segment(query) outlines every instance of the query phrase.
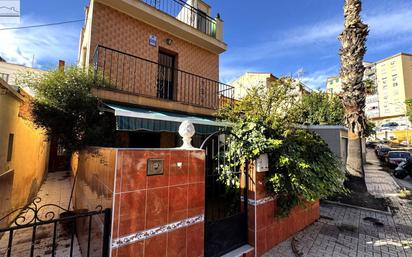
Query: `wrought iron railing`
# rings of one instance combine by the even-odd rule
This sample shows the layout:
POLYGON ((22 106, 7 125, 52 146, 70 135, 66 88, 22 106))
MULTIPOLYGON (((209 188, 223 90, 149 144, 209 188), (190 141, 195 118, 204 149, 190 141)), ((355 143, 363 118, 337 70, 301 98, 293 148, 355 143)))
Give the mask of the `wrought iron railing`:
POLYGON ((204 12, 188 4, 182 0, 140 0, 143 2, 169 15, 210 36, 216 38, 216 20, 209 16, 204 12))
POLYGON ((94 70, 96 78, 99 77, 97 87, 105 86, 106 88, 123 92, 166 100, 179 102, 190 105, 216 110, 225 105, 233 104, 234 87, 226 84, 171 67, 168 67, 155 62, 114 49, 98 45, 94 54, 94 70))
POLYGON ((36 197, 28 207, 17 209, 0 218, 0 222, 6 220, 10 217, 14 217, 10 226, 4 228, 0 228, 0 256, 11 257, 16 256, 52 256, 70 257, 78 254, 83 250, 83 256, 97 256, 108 257, 110 248, 111 220, 111 209, 103 209, 98 205, 94 211, 89 211, 75 212, 55 204, 47 204, 41 205, 41 198, 36 197), (80 243, 84 245, 85 249, 81 249, 80 243), (79 238, 80 234, 84 237, 79 238), (100 248, 96 250, 96 246, 100 248))

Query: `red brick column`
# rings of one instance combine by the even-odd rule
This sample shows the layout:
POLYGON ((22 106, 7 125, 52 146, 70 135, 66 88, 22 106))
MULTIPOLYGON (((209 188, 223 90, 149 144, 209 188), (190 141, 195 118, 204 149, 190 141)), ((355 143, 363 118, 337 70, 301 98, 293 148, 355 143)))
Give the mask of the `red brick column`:
POLYGON ((319 208, 319 201, 309 203, 304 207, 298 206, 292 209, 288 216, 284 218, 278 218, 276 215, 276 200, 266 192, 264 178, 266 172, 257 172, 255 167, 251 164, 249 168, 248 189, 248 243, 255 248, 253 253, 248 254, 251 256, 261 256, 270 249, 278 244, 314 222, 320 217, 319 208))

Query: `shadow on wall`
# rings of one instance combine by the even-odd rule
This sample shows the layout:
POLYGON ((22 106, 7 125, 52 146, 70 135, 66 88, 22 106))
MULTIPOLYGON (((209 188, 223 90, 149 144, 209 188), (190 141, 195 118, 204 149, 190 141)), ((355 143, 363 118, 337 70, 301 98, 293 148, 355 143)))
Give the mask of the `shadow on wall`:
MULTIPOLYGON (((14 177, 14 170, 10 170, 0 175, 0 187, 2 192, 0 195, 0 219, 12 211, 11 209, 12 207, 12 203, 11 199, 12 195, 12 188, 14 177)), ((9 223, 11 221, 10 217, 0 221, 0 227, 6 227, 9 223)))

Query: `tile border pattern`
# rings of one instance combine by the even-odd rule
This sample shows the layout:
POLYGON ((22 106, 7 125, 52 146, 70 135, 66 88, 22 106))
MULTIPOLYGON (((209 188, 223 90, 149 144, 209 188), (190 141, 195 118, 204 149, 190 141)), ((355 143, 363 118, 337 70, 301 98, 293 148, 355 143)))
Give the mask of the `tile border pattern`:
POLYGON ((114 249, 146 239, 152 237, 165 233, 178 229, 199 223, 204 221, 204 214, 192 217, 182 220, 168 224, 149 229, 132 234, 123 237, 117 238, 112 241, 112 249, 114 249))
MULTIPOLYGON (((271 201, 274 201, 275 199, 274 197, 268 196, 270 197, 266 197, 261 199, 256 200, 252 199, 248 199, 248 204, 255 206, 260 205, 267 203, 271 201)), ((245 197, 241 196, 241 201, 244 202, 244 198, 245 197)))

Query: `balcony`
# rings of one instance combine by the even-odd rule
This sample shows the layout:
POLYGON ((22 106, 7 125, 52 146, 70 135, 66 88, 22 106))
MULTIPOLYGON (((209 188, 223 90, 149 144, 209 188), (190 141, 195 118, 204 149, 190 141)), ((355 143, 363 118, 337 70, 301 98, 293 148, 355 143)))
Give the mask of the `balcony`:
POLYGON ((140 0, 143 2, 155 8, 160 11, 169 15, 207 35, 216 38, 217 23, 215 19, 209 16, 206 12, 196 8, 182 0, 140 0))
POLYGON ((174 36, 189 42, 195 45, 205 49, 213 53, 220 54, 227 50, 227 46, 224 42, 223 35, 223 22, 219 17, 213 18, 210 17, 210 7, 200 0, 184 0, 94 0, 98 3, 108 6, 125 14, 135 19, 150 25, 174 36))
MULTIPOLYGON (((96 49, 94 55, 94 70, 95 76, 101 76, 104 85, 110 85, 109 88, 97 85, 98 88, 128 95, 133 95, 160 100, 164 102, 178 103, 203 109, 214 111, 205 112, 211 114, 224 105, 233 104, 233 100, 234 88, 229 85, 184 71, 164 65, 136 56, 110 48, 99 45, 96 49)), ((183 106, 173 109, 183 111, 183 106)), ((159 102, 152 102, 149 105, 159 104, 159 102)), ((101 97, 111 100, 110 97, 101 97)), ((141 104, 141 101, 136 103, 141 104)))

